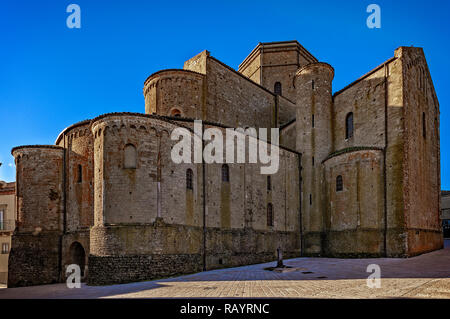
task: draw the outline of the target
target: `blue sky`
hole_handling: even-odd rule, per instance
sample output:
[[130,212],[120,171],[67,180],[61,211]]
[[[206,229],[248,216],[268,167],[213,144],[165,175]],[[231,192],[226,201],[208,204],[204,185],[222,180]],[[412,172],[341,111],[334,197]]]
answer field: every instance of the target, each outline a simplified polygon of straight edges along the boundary
[[[166,68],[182,68],[183,62],[204,49],[208,50],[218,59],[235,68],[259,42],[291,40],[295,39],[320,60],[331,64],[335,68],[334,91],[338,90],[392,56],[396,47],[415,45],[424,49],[440,103],[441,115],[441,145],[442,189],[450,189],[450,142],[446,138],[450,132],[450,92],[448,88],[450,32],[448,17],[450,10],[450,1],[382,1],[378,0],[314,1],[233,1],[145,1],[141,0],[111,1],[74,0],[70,1],[0,1],[0,107],[1,121],[0,150],[0,180],[13,181],[15,177],[13,158],[10,154],[11,147],[27,144],[53,144],[60,131],[71,124],[104,113],[118,111],[144,112],[143,81],[153,72]],[[69,29],[66,25],[66,6],[76,2],[81,8],[81,29]],[[381,8],[381,29],[370,29],[366,26],[367,6],[376,2]]]

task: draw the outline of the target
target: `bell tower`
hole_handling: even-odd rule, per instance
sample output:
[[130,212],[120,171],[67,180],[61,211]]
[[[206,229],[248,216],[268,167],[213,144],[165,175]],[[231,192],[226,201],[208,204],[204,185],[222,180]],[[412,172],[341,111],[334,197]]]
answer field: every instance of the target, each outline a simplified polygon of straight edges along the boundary
[[259,43],[255,48],[239,66],[238,71],[252,80],[270,91],[282,96],[294,102],[296,98],[296,91],[294,85],[294,81],[296,72],[299,68],[308,64],[317,62],[317,59],[296,41],[285,41],[281,42],[275,42]]

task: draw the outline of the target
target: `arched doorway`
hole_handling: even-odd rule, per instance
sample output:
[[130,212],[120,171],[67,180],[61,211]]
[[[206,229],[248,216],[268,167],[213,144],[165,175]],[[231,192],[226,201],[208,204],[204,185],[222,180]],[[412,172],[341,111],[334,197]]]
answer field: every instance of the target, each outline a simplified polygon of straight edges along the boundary
[[80,268],[82,278],[84,276],[85,268],[85,251],[82,245],[78,242],[73,242],[69,249],[70,257],[70,264],[77,264]]

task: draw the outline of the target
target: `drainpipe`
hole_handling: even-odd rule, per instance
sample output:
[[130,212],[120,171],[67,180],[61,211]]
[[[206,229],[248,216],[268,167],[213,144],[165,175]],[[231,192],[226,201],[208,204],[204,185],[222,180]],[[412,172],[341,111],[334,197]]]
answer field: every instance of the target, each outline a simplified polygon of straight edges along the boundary
[[302,169],[301,160],[302,156],[301,153],[298,153],[298,163],[299,183],[299,222],[300,242],[300,250],[301,248],[300,256],[303,257],[304,253],[303,229],[302,218]]
[[63,150],[63,174],[62,178],[63,190],[63,233],[59,237],[58,257],[59,261],[58,269],[59,273],[59,276],[61,280],[64,278],[63,269],[63,255],[62,251],[63,247],[63,238],[67,231],[67,177],[67,173],[66,171],[67,167],[66,162],[66,158],[69,159],[69,154],[66,147],[66,136],[64,132],[63,137],[64,144],[63,145],[64,149]]
[[157,218],[161,218],[161,200],[162,202],[161,195],[161,136],[159,136],[158,147],[157,167]]
[[63,194],[64,198],[63,219],[63,234],[65,234],[67,230],[67,184],[67,175],[66,171],[67,167],[66,162],[66,156],[68,161],[69,159],[69,153],[67,152],[66,143],[66,137],[65,132],[63,136],[64,143],[63,148],[64,146],[63,161]]
[[263,55],[264,47],[260,42],[261,47],[260,58],[260,85],[263,86]]
[[385,76],[384,74],[385,97],[384,105],[385,117],[385,146],[383,150],[383,157],[384,162],[383,169],[384,191],[384,229],[383,234],[384,232],[383,251],[384,257],[387,257],[387,234],[388,224],[387,220],[388,216],[387,211],[387,158],[388,136],[388,73],[387,64],[384,64]]
[[[206,167],[204,162],[202,159],[202,184],[203,202],[202,200],[203,208],[203,271],[206,271],[206,179],[205,175],[206,171]],[[202,124],[202,156],[203,158],[204,142],[203,137],[204,131],[204,127]]]

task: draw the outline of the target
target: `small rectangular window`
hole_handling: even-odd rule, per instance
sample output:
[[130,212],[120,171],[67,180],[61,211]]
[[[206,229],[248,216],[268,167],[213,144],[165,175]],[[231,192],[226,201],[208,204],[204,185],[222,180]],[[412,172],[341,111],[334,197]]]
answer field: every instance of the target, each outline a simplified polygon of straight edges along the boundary
[[312,205],[312,194],[309,195],[310,205]]
[[2,210],[0,210],[0,230],[4,230],[5,229],[4,224],[4,211]]
[[314,129],[315,125],[315,117],[313,113],[312,115],[312,126]]

